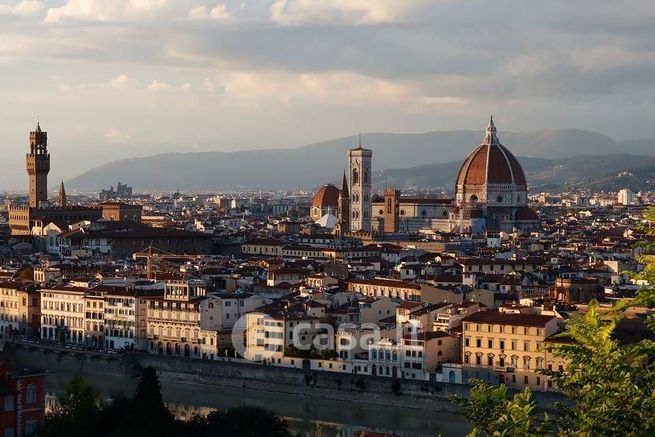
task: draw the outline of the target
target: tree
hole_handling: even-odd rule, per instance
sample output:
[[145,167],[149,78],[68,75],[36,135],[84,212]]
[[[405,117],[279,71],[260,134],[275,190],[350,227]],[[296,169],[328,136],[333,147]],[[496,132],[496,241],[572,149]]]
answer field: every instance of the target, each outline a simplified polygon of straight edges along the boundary
[[[563,358],[568,363],[562,371],[545,371],[554,380],[564,400],[553,405],[558,413],[555,421],[557,433],[563,436],[644,436],[655,435],[655,374],[654,370],[655,342],[649,338],[625,345],[615,338],[616,328],[626,316],[628,310],[637,307],[655,308],[655,230],[650,226],[655,220],[655,209],[651,208],[644,213],[649,225],[641,227],[645,239],[637,246],[641,253],[636,259],[645,266],[641,273],[631,275],[650,284],[639,290],[634,298],[622,300],[611,308],[603,310],[598,303],[592,300],[586,313],[573,315],[566,323],[564,332],[558,337],[565,337],[569,341],[548,345],[549,350],[556,356]],[[537,431],[542,429],[538,418],[543,414],[528,397],[529,392],[524,391],[523,397],[509,401],[504,385],[496,388],[477,383],[471,390],[469,399],[455,399],[462,407],[463,414],[474,424],[474,434],[481,430],[488,434],[513,435],[515,429],[534,429],[527,423],[537,423]],[[652,337],[655,330],[655,320],[651,315],[646,322]],[[549,422],[546,415],[541,423],[545,425]]]
[[85,382],[78,373],[72,379],[64,388],[64,392],[57,399],[57,405],[52,413],[47,416],[46,423],[39,430],[39,436],[56,437],[74,435],[91,435],[95,434],[95,424],[98,419],[103,404],[100,399],[99,393],[90,385]]
[[148,367],[143,370],[133,398],[133,405],[131,421],[132,426],[146,430],[156,435],[163,435],[170,431],[173,421],[173,417],[167,408],[163,401],[159,381],[155,370],[152,367]]
[[401,392],[401,386],[400,382],[398,378],[393,378],[393,380],[391,386],[392,393],[396,396],[400,396]]
[[540,414],[531,392],[528,388],[509,399],[505,385],[495,387],[478,380],[471,390],[468,398],[454,397],[455,402],[460,405],[462,413],[467,420],[475,425],[469,436],[476,437],[481,431],[490,436],[527,437],[544,437],[551,434],[551,425],[548,415],[544,413]]

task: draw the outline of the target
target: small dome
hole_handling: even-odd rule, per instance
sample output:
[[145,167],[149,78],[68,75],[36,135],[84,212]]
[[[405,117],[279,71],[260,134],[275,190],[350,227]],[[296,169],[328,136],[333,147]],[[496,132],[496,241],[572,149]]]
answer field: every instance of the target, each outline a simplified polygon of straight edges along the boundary
[[513,154],[499,142],[496,133],[496,129],[491,118],[484,141],[472,152],[469,155],[461,166],[457,179],[457,186],[474,185],[497,184],[511,184],[519,186],[527,186],[525,175],[520,164]]
[[327,184],[320,188],[315,194],[312,199],[312,209],[317,207],[322,209],[329,208],[336,210],[338,207],[339,190],[335,185]]

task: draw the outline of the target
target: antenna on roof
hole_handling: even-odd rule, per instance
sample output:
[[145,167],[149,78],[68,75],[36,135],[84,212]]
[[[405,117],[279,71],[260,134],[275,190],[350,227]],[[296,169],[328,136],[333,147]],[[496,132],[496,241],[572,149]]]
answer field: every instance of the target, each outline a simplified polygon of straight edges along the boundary
[[360,148],[362,148],[362,140],[361,131],[359,131],[358,146]]

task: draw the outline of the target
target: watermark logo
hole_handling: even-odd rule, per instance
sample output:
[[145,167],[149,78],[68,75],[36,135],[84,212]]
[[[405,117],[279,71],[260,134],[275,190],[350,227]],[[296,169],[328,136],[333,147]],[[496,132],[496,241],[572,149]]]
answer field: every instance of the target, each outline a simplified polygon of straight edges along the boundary
[[403,335],[403,330],[400,325],[396,331],[383,331],[377,323],[345,323],[337,325],[316,319],[289,319],[275,318],[263,313],[248,313],[236,321],[231,333],[232,343],[237,356],[251,361],[264,362],[287,356],[306,358],[333,358],[345,356],[352,358],[355,353],[367,353],[370,347],[386,337],[397,343]]

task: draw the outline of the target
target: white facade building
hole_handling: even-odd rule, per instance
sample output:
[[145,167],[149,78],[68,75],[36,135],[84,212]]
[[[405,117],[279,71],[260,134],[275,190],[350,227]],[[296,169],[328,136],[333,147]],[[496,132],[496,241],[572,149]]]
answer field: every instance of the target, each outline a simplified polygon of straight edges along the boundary
[[621,189],[618,193],[617,200],[618,204],[626,206],[634,204],[634,194],[630,189],[624,188],[625,189]]

